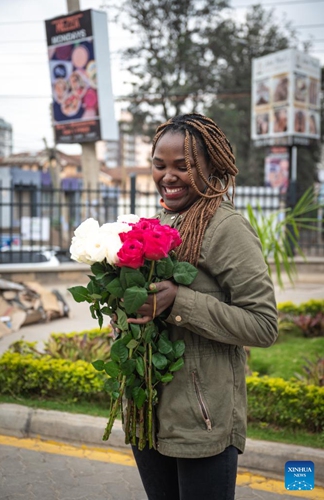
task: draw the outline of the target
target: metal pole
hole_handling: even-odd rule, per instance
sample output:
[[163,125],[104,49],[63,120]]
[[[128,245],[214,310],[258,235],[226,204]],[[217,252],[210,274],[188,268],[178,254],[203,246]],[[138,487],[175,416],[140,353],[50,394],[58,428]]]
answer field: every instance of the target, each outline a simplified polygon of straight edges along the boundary
[[136,174],[132,173],[131,175],[130,173],[130,186],[131,190],[130,195],[130,213],[135,214],[136,206]]

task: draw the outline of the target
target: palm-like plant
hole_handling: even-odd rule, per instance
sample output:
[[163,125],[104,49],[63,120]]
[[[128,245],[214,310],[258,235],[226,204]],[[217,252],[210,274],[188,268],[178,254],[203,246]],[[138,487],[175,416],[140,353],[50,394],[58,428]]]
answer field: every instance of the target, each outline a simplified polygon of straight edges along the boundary
[[282,277],[283,270],[285,272],[290,282],[293,283],[297,273],[295,258],[297,254],[307,260],[299,243],[300,229],[315,230],[320,230],[315,223],[317,222],[317,216],[311,215],[315,211],[324,206],[319,204],[315,201],[313,188],[309,188],[303,195],[293,208],[289,208],[281,209],[267,216],[262,211],[260,205],[254,210],[250,204],[247,205],[247,213],[249,221],[259,236],[261,243],[264,257],[271,275],[271,269],[269,259],[273,258],[278,283],[281,288],[284,288]]

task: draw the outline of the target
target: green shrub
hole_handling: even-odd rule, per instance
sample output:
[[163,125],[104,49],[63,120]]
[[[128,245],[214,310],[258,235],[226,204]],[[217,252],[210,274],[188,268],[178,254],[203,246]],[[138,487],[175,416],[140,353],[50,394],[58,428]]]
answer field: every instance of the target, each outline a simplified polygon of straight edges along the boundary
[[324,336],[324,300],[317,300],[313,299],[301,304],[297,306],[291,302],[287,302],[278,304],[279,320],[279,329],[287,331],[287,327],[289,323],[297,326],[300,332],[306,337],[311,337],[309,338]]
[[322,432],[324,429],[324,387],[319,387],[292,380],[286,381],[280,378],[260,377],[253,375],[247,378],[248,414],[248,420],[251,422],[262,422],[275,425],[279,427],[285,427],[293,429],[302,429],[312,432]]
[[324,300],[318,299],[312,299],[308,301],[295,306],[293,302],[289,301],[278,303],[277,307],[280,314],[287,314],[296,316],[301,315],[308,314],[315,317],[317,313],[324,311]]
[[16,352],[22,354],[30,354],[36,358],[40,358],[46,354],[54,358],[61,359],[67,359],[73,361],[81,360],[91,362],[99,359],[108,360],[113,337],[111,328],[105,328],[101,329],[97,328],[89,331],[83,331],[78,333],[72,332],[68,334],[60,333],[52,333],[49,338],[44,344],[44,348],[42,352],[36,349],[37,342],[28,342],[20,340],[12,344],[9,348],[9,352]]
[[324,387],[324,357],[317,355],[316,359],[312,360],[307,358],[303,358],[306,364],[302,367],[302,373],[295,373],[295,377],[300,380],[308,384],[316,385],[317,386]]
[[0,393],[5,394],[30,396],[37,395],[47,398],[60,398],[78,401],[83,400],[98,400],[109,397],[104,390],[104,385],[105,381],[103,375],[95,370],[90,363],[81,360],[74,362],[68,360],[58,359],[54,359],[47,355],[40,358],[35,358],[32,354],[22,355],[18,353],[6,352],[0,359]]

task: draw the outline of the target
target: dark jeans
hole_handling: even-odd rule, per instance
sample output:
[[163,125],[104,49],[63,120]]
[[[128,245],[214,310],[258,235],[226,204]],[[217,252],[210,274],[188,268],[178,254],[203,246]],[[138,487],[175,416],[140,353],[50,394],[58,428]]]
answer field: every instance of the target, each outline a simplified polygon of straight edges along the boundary
[[195,459],[166,457],[153,449],[149,450],[146,446],[141,452],[136,447],[132,447],[134,455],[142,481],[145,490],[149,500],[234,500],[237,469],[238,450],[234,446],[230,446],[221,453],[211,457]]

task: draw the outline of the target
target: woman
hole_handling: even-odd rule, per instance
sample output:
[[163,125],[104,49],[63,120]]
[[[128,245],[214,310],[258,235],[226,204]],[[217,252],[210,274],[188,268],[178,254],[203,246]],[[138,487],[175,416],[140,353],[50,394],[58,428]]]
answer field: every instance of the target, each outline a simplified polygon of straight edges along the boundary
[[160,388],[156,427],[156,449],[133,450],[140,474],[149,500],[234,500],[238,453],[244,452],[246,429],[245,346],[269,347],[277,338],[277,312],[273,288],[262,254],[259,240],[245,218],[235,211],[229,197],[229,187],[234,193],[237,170],[231,146],[223,133],[211,119],[198,114],[189,114],[176,117],[159,126],[153,141],[153,179],[162,198],[162,210],[157,216],[163,223],[178,228],[183,239],[177,257],[198,267],[198,275],[190,287],[176,285],[169,280],[156,283],[156,304],[151,295],[138,312],[142,318],[128,320],[135,323],[145,323],[167,309],[169,313],[167,318],[172,340],[184,339],[186,347],[184,368],[175,373],[172,382]]

